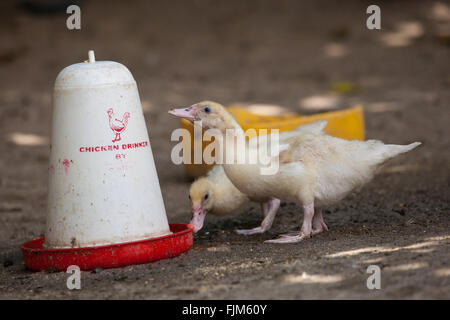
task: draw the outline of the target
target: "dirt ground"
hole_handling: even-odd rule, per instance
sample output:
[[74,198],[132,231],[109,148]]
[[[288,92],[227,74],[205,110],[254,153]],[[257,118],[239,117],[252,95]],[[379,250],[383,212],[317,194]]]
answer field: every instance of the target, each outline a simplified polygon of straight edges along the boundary
[[[12,1],[1,1],[0,9],[0,299],[102,299],[106,298],[149,299],[450,299],[450,219],[449,215],[450,181],[450,50],[449,43],[450,1],[376,1],[381,8],[382,30],[367,30],[366,9],[370,1],[181,1],[86,1],[82,3],[82,30],[70,31],[65,28],[66,14],[31,13]],[[231,219],[208,217],[204,229],[195,237],[193,249],[179,257],[150,264],[82,273],[82,290],[69,291],[66,287],[67,273],[27,272],[19,248],[22,243],[43,234],[45,225],[52,86],[57,74],[64,66],[87,59],[87,49],[94,49],[98,60],[111,60],[123,63],[131,70],[138,84],[167,211],[170,222],[188,222],[190,218],[188,196],[189,183],[182,166],[175,166],[170,159],[170,132],[180,124],[166,113],[169,108],[208,99],[228,104],[237,102],[277,104],[302,114],[363,104],[365,112],[367,138],[402,144],[417,141],[424,142],[418,149],[393,161],[364,189],[325,211],[324,216],[330,230],[304,242],[292,245],[268,245],[262,241],[299,228],[301,209],[290,204],[282,206],[271,231],[263,235],[245,237],[234,234],[233,229],[257,226],[260,221],[259,205],[252,205]],[[366,268],[372,264],[381,266],[382,290],[368,290]],[[335,88],[342,82],[351,83],[349,93]]]

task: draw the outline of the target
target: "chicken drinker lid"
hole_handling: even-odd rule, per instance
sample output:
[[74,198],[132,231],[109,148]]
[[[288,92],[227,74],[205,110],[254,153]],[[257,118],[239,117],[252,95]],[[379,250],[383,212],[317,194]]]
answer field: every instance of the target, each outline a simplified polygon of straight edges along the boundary
[[[27,266],[34,270],[47,269],[49,265],[63,271],[67,261],[61,257],[85,250],[95,261],[78,261],[87,268],[118,266],[155,260],[155,250],[137,250],[149,242],[154,249],[160,244],[168,241],[179,248],[163,246],[158,259],[181,253],[192,246],[192,229],[187,224],[169,227],[136,83],[130,71],[122,64],[110,61],[95,62],[94,52],[90,51],[88,61],[69,66],[62,70],[56,78],[53,99],[52,132],[50,157],[47,219],[45,239],[37,239],[24,244],[22,248]],[[117,261],[118,256],[111,253],[102,257],[102,264],[96,255],[103,249],[129,248],[120,252],[121,260]],[[72,257],[69,264],[77,265],[77,260]],[[177,234],[185,240],[177,242]]]

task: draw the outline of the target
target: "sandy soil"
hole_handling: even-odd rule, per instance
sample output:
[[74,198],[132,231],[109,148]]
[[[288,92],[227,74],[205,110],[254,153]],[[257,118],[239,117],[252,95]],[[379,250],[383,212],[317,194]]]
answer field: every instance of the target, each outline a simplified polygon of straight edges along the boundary
[[[82,5],[82,31],[70,31],[65,28],[66,14],[32,15],[8,1],[1,1],[0,10],[0,298],[41,298],[211,299],[252,298],[287,299],[450,298],[449,232],[450,156],[449,114],[450,92],[449,40],[440,30],[448,27],[450,2],[420,1],[379,1],[382,11],[382,31],[369,31],[365,25],[367,1],[200,1],[137,1],[128,5],[121,1],[85,1]],[[96,49],[97,59],[118,61],[129,67],[138,83],[167,210],[170,222],[189,222],[187,191],[189,183],[181,166],[175,166],[170,159],[170,133],[179,123],[165,112],[170,106],[190,104],[207,98],[227,104],[236,102],[267,103],[285,106],[294,111],[307,113],[362,104],[365,110],[367,137],[391,143],[424,142],[420,148],[391,162],[370,185],[324,212],[329,231],[296,245],[268,245],[261,242],[298,227],[302,217],[299,208],[292,205],[282,207],[272,230],[264,235],[247,237],[234,234],[233,229],[256,226],[260,221],[259,207],[255,204],[231,219],[208,217],[204,229],[196,236],[193,249],[180,257],[151,264],[82,273],[82,291],[69,291],[65,285],[67,273],[32,273],[25,269],[19,245],[44,233],[45,217],[49,130],[53,81],[62,67],[86,59],[87,49]],[[375,263],[382,268],[382,290],[366,289],[367,267]],[[354,83],[359,89],[347,94],[331,93],[332,85],[343,81]],[[33,134],[35,145],[23,145],[23,134]]]

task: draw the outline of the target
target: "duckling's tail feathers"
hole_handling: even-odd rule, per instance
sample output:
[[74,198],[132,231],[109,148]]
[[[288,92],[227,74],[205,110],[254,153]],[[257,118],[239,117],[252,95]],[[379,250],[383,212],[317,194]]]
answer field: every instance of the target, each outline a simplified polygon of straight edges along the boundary
[[395,157],[398,155],[408,152],[412,150],[418,146],[421,145],[421,142],[413,142],[413,143],[406,145],[399,145],[391,144],[385,145],[386,147],[384,154],[383,153],[384,160],[387,160]]

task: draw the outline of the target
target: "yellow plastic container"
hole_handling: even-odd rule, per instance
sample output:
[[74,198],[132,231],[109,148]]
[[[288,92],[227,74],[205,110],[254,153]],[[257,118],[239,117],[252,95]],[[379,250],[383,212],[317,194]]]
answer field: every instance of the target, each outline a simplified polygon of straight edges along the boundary
[[[364,121],[363,110],[361,106],[354,107],[349,109],[309,115],[302,115],[290,114],[273,116],[271,115],[260,115],[249,111],[243,108],[230,106],[227,109],[241,126],[244,131],[251,128],[256,129],[267,129],[269,134],[271,129],[278,129],[281,131],[290,131],[301,125],[311,123],[320,120],[324,120],[329,121],[324,131],[328,134],[337,137],[350,140],[364,140]],[[189,177],[194,178],[204,175],[211,169],[212,165],[202,164],[185,164],[186,172]],[[183,141],[185,150],[191,149],[191,159],[194,159],[194,125],[187,120],[181,119],[181,127],[190,131],[191,135],[191,140]],[[202,148],[204,149],[210,142],[203,141]]]

